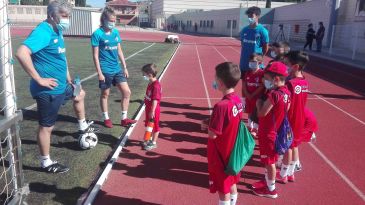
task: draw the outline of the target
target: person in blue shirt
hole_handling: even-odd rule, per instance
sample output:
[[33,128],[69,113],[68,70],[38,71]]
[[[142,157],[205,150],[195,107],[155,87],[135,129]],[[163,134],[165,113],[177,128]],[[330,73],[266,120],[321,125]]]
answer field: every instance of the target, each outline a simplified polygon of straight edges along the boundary
[[255,6],[249,8],[246,12],[249,21],[249,25],[243,28],[240,34],[241,45],[242,47],[241,51],[240,66],[242,77],[249,69],[249,60],[250,56],[254,53],[265,56],[268,51],[269,47],[269,35],[267,29],[262,25],[258,23],[261,13],[261,9]]
[[86,121],[85,116],[84,102],[85,92],[81,89],[79,93],[74,93],[75,88],[68,70],[65,45],[63,35],[63,31],[69,28],[70,24],[69,16],[71,11],[71,5],[64,0],[59,0],[50,2],[47,8],[47,19],[36,27],[18,49],[16,56],[24,69],[31,76],[30,87],[31,96],[36,100],[39,125],[37,139],[40,151],[40,157],[41,169],[46,172],[53,173],[60,173],[67,172],[70,168],[50,159],[50,137],[55,124],[60,106],[68,100],[73,100],[74,104],[74,108],[79,124],[79,133],[83,134],[97,131],[97,129],[91,126],[92,122]]
[[[115,12],[112,8],[107,6],[103,10],[101,17],[101,27],[95,31],[91,37],[91,41],[93,53],[93,58],[99,81],[99,88],[101,89],[100,102],[101,109],[105,126],[109,128],[113,128],[113,123],[109,117],[108,110],[108,98],[110,93],[110,89],[112,85],[117,87],[121,94],[121,126],[128,126],[137,122],[128,118],[127,111],[128,110],[131,93],[127,80],[129,76],[124,56],[121,45],[122,40],[117,29],[115,29],[116,16]],[[118,57],[122,63],[122,66],[118,60]]]

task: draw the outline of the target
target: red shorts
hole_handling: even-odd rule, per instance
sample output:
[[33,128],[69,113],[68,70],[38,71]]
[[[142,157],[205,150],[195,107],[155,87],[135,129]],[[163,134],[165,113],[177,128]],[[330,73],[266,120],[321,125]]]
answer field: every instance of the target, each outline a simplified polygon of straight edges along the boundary
[[258,135],[259,142],[259,146],[261,161],[264,165],[268,165],[275,164],[278,159],[278,156],[275,150],[275,137],[263,136]]
[[[160,106],[157,106],[155,112],[154,125],[153,132],[159,132],[160,130],[159,124],[160,118]],[[149,117],[149,113],[151,110],[151,108],[147,107],[146,106],[145,115],[145,127],[147,126],[150,119]]]
[[240,172],[238,175],[234,176],[228,175],[222,170],[217,170],[213,171],[210,171],[209,174],[209,185],[210,193],[216,193],[217,191],[225,194],[230,193],[231,188],[233,185],[238,183],[240,179]]
[[256,101],[258,100],[255,98],[250,100],[246,98],[245,99],[245,113],[251,114],[254,110],[256,106]]
[[290,147],[292,149],[298,147],[302,142],[302,140],[301,135],[300,137],[296,137],[298,138],[294,137],[293,142]]

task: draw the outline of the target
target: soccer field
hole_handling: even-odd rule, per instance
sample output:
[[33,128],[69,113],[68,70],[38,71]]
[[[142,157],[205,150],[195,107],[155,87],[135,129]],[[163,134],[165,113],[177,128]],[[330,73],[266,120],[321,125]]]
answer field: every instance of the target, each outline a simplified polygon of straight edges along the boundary
[[[87,94],[85,103],[87,118],[96,122],[102,129],[98,135],[99,139],[98,145],[92,150],[81,150],[77,143],[77,121],[74,116],[71,101],[62,107],[51,140],[51,155],[52,159],[57,160],[68,165],[72,169],[64,175],[56,175],[44,173],[39,171],[38,148],[36,139],[37,119],[35,102],[31,97],[29,91],[29,77],[23,70],[17,61],[14,68],[17,97],[17,104],[19,108],[23,109],[24,119],[20,126],[20,134],[22,141],[23,163],[25,182],[29,185],[30,193],[24,200],[29,204],[76,204],[77,200],[87,189],[94,178],[104,166],[104,163],[110,152],[114,147],[119,137],[126,129],[119,126],[120,120],[120,95],[117,89],[113,87],[109,100],[109,112],[115,126],[111,129],[104,128],[101,124],[101,114],[99,106],[99,95],[98,80],[95,74],[95,69],[93,63],[89,39],[79,38],[66,38],[67,54],[70,72],[72,76],[78,75],[84,80],[82,85]],[[131,103],[129,109],[129,117],[133,117],[142,102],[147,82],[143,81],[142,74],[140,70],[143,65],[149,63],[156,63],[161,71],[165,66],[172,55],[176,47],[175,45],[158,43],[130,42],[123,42],[122,45],[127,62],[127,66],[130,75],[129,84],[132,92]],[[16,51],[23,39],[18,38],[13,40],[13,50]]]

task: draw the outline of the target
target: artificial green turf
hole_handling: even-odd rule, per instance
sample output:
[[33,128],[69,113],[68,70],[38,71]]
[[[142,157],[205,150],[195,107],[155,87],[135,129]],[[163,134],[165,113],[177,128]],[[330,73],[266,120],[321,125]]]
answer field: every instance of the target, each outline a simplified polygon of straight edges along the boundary
[[[56,124],[51,140],[51,157],[61,162],[70,166],[71,170],[65,174],[47,174],[39,171],[38,150],[37,144],[35,136],[38,124],[35,110],[24,110],[24,120],[21,124],[21,129],[20,134],[22,139],[23,163],[25,182],[29,184],[30,194],[24,198],[28,204],[68,204],[66,205],[76,204],[77,200],[82,194],[86,192],[92,181],[104,165],[105,160],[111,151],[116,145],[118,139],[125,129],[119,126],[120,120],[120,95],[118,90],[113,87],[109,100],[109,114],[115,125],[112,129],[108,129],[101,126],[103,130],[98,134],[99,140],[98,146],[91,150],[82,150],[78,147],[77,140],[77,123],[73,113],[72,102],[68,102],[59,112],[59,119]],[[141,68],[144,64],[154,62],[162,70],[173,53],[175,46],[170,44],[158,44],[158,43],[126,61],[130,76],[129,83],[132,93],[131,103],[129,109],[129,116],[132,117],[140,105],[144,95],[147,84],[142,77]],[[82,78],[89,76],[95,72],[91,55],[91,49],[89,43],[89,39],[66,39],[67,55],[71,74],[78,74]],[[100,125],[101,113],[99,106],[99,96],[98,79],[95,77],[87,81],[83,82],[82,86],[87,93],[85,103],[87,118],[92,119]],[[18,62],[15,65],[15,76],[18,104],[18,108],[24,108],[34,103],[34,100],[30,97],[28,89],[29,78],[25,72],[20,68]],[[126,57],[152,44],[151,43],[129,42],[123,42],[124,53]],[[15,40],[13,44],[14,51],[20,44],[21,40]]]

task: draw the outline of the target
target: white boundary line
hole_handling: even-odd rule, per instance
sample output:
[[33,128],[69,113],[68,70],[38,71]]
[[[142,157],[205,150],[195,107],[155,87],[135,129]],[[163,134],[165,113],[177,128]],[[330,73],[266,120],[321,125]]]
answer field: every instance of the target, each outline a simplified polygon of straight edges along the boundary
[[224,56],[223,55],[219,50],[218,52],[218,50],[214,45],[213,47],[220,56],[226,61],[228,61],[228,59]]
[[320,157],[336,172],[350,187],[365,203],[365,197],[364,193],[363,193],[351,182],[349,178],[347,178],[345,174],[344,174],[329,160],[314,144],[310,143],[309,144]]
[[321,100],[325,102],[333,107],[347,115],[357,121],[363,125],[365,125],[365,122],[359,119],[351,114],[347,112],[341,108],[337,106],[323,98],[318,95],[316,95],[314,96]]
[[241,52],[236,49],[235,49],[231,46],[229,46],[230,48],[239,54],[241,54]]
[[[168,96],[166,97],[162,97],[162,99],[175,99],[190,100],[205,100],[208,98],[191,97],[175,96]],[[323,99],[313,98],[306,98],[309,100],[321,100]],[[223,98],[210,98],[211,100],[215,99],[214,100],[218,99],[219,100]],[[337,99],[335,98],[323,98],[329,100],[333,99]]]
[[[81,204],[87,205],[91,205],[94,201],[99,191],[106,180],[114,164],[117,160],[119,157],[119,155],[123,148],[125,144],[125,140],[122,140],[118,147],[113,154],[111,158],[96,183],[94,187],[89,194],[86,199],[84,203]],[[177,52],[180,47],[180,45],[179,44],[174,53],[170,59],[164,70],[161,74],[159,78],[161,82],[162,78],[168,69]],[[123,138],[127,140],[132,133],[136,125],[136,123],[129,128],[127,132]],[[145,105],[143,105],[137,114],[136,118],[134,119],[138,121],[143,113],[145,109]]]
[[[127,60],[131,58],[140,53],[156,44],[157,43],[152,43],[152,44],[134,53],[126,58],[124,59]],[[81,82],[83,82],[88,80],[98,75],[96,74],[98,73],[95,73],[81,80]],[[37,105],[36,103],[33,104],[23,109],[27,110],[31,110],[34,109]]]
[[[197,50],[197,45],[195,45],[195,48],[197,55],[199,63],[199,64],[201,75],[203,82],[204,87],[207,99],[209,109],[210,108],[212,108],[212,106],[209,94],[206,83],[203,70],[202,67],[201,61],[198,49]],[[210,110],[209,112],[211,113],[212,111]]]

